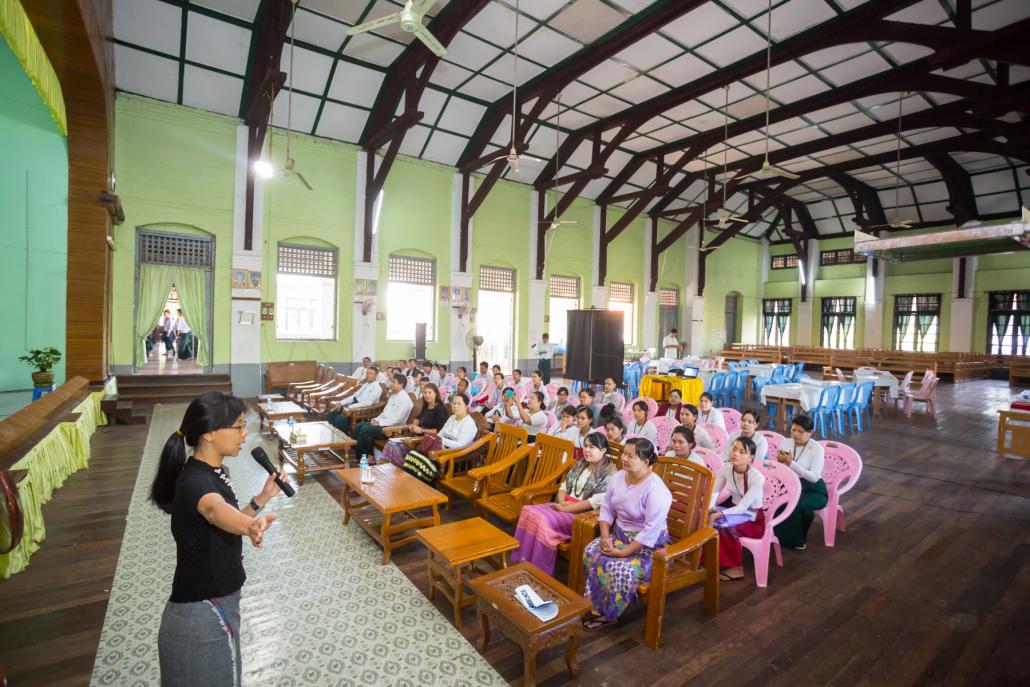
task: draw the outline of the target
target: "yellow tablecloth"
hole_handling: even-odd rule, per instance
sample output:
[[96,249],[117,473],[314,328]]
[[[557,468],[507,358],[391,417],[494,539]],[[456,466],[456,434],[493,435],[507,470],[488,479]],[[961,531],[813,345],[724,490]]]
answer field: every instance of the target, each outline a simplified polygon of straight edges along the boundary
[[664,401],[668,399],[668,394],[674,389],[678,389],[681,393],[683,402],[697,405],[703,390],[702,380],[695,378],[687,378],[675,376],[659,375],[645,375],[642,379],[640,389],[640,396],[653,398],[659,401]]
[[19,497],[24,519],[24,533],[19,545],[9,553],[0,556],[0,578],[6,578],[22,570],[28,565],[29,557],[38,549],[46,534],[41,508],[72,473],[87,467],[90,455],[90,438],[98,426],[107,424],[107,417],[100,409],[101,392],[94,392],[73,410],[81,414],[75,422],[60,423],[45,437],[41,440],[11,468],[17,470],[27,470],[28,474],[19,486]]

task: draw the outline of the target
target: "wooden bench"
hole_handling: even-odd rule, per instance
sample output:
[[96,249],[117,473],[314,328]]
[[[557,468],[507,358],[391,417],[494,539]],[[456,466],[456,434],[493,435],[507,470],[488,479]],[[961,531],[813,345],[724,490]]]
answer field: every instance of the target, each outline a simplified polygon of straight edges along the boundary
[[286,390],[289,384],[311,380],[316,378],[318,373],[316,360],[303,361],[271,362],[266,364],[264,392],[269,394],[275,390]]
[[1030,384],[1030,357],[1020,357],[1014,356],[1009,358],[1008,369],[1008,377],[1010,385],[1019,385]]

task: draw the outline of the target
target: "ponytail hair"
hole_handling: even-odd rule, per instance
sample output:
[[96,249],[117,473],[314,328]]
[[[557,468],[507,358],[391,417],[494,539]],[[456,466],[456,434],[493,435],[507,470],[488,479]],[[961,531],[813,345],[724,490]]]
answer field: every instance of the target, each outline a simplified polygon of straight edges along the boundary
[[245,412],[244,402],[234,395],[216,391],[211,391],[198,396],[189,404],[179,428],[169,436],[162,450],[156,474],[151,487],[150,500],[161,509],[170,513],[174,497],[176,481],[187,460],[187,446],[195,449],[204,434],[219,429],[232,427],[238,417]]

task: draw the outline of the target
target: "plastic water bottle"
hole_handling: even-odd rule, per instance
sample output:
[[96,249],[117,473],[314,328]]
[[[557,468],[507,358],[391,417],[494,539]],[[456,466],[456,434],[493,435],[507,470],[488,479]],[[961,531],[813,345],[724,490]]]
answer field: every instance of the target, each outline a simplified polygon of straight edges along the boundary
[[293,417],[289,417],[287,421],[288,426],[290,434],[292,434],[294,430],[295,423],[295,419]]
[[362,454],[359,465],[360,482],[365,483],[372,483],[374,480],[371,468],[369,465],[366,453]]

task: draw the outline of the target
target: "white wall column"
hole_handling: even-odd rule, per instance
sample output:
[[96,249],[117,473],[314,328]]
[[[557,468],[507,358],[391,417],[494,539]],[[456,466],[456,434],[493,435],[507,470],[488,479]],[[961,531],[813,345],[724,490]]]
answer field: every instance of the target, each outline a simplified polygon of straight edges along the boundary
[[[534,191],[530,193],[529,223],[528,227],[529,245],[527,272],[528,278],[527,341],[516,341],[516,358],[519,351],[523,352],[527,360],[530,358],[530,345],[541,340],[541,335],[549,329],[545,321],[547,289],[546,273],[546,263],[544,271],[544,279],[536,279],[536,259],[538,247],[538,226],[536,222],[538,195],[542,191]],[[526,365],[532,369],[536,367]],[[518,327],[516,322],[516,333]]]
[[697,295],[698,279],[700,231],[688,230],[683,239],[685,254],[683,317],[683,323],[681,328],[684,338],[683,343],[686,352],[694,356],[702,356],[703,338],[703,328],[704,298]]
[[[363,228],[365,219],[364,205],[365,191],[365,168],[368,152],[359,151],[356,157],[357,172],[356,176],[354,237],[353,252],[353,279],[377,280],[376,298],[354,296],[350,305],[352,324],[352,360],[339,362],[356,362],[367,356],[376,359],[376,314],[384,305],[381,300],[384,294],[385,284],[379,283],[378,246],[377,226],[373,226],[372,262],[365,262],[361,260],[364,250]],[[378,201],[373,210],[376,214],[380,210]],[[345,313],[346,304],[341,304],[340,313]]]
[[[260,316],[262,289],[234,289],[231,298],[230,364],[229,368],[234,394],[250,398],[263,392],[263,375],[261,361],[261,330],[262,326],[275,328],[274,322],[262,323]],[[261,178],[255,178],[251,250],[245,250],[246,187],[249,161],[248,152],[248,126],[240,124],[236,128],[233,227],[232,269],[262,272],[264,252],[263,229],[263,197],[264,183]],[[262,274],[262,280],[267,285],[273,274]],[[215,312],[215,317],[225,316]]]
[[[972,335],[974,281],[978,258],[974,257],[955,258],[953,262],[951,314],[949,337],[949,350],[955,352],[971,352],[973,344]],[[959,291],[960,281],[963,288],[962,292]]]
[[874,265],[878,259],[873,257],[867,257],[867,263],[864,301],[864,338],[861,347],[870,348],[884,348],[883,334],[884,307],[883,302],[884,280],[887,264],[881,261],[876,266],[874,275]]
[[[451,298],[447,324],[450,333],[449,362],[451,372],[458,366],[470,367],[473,355],[471,348],[466,342],[467,334],[476,329],[470,302],[464,309],[453,300],[453,288],[472,288],[472,235],[473,223],[471,219],[466,244],[467,265],[464,271],[460,270],[460,253],[461,245],[460,226],[463,175],[455,173],[452,180],[451,231],[450,253],[452,269],[450,275]],[[471,190],[473,184],[470,176],[467,181]],[[475,371],[468,369],[470,377]]]

